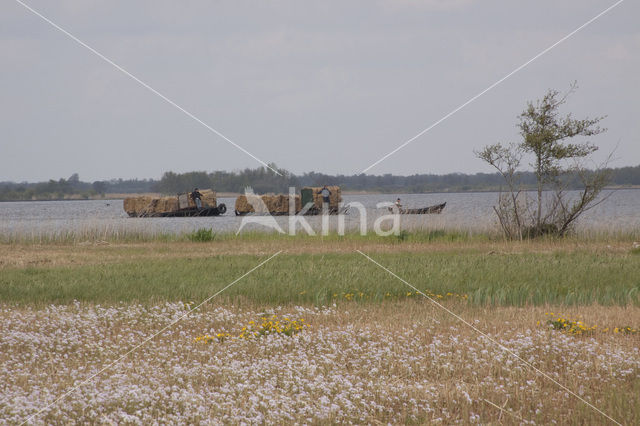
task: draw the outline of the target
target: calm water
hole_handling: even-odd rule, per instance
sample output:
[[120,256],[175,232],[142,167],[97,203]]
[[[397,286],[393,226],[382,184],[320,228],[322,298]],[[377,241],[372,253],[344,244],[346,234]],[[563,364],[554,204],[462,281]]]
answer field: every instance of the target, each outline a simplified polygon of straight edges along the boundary
[[[0,234],[5,236],[14,235],[56,235],[72,233],[79,235],[100,232],[107,234],[137,232],[152,234],[161,233],[182,233],[201,228],[212,228],[217,232],[236,232],[241,223],[241,219],[233,215],[234,198],[219,198],[217,202],[227,204],[228,213],[220,217],[198,218],[129,218],[124,211],[122,200],[15,202],[0,203]],[[375,220],[388,213],[386,209],[376,209],[376,203],[387,201],[392,202],[400,196],[404,207],[420,207],[447,202],[445,210],[439,215],[419,215],[401,216],[401,227],[408,230],[423,229],[468,229],[476,231],[495,229],[496,223],[492,208],[498,197],[498,193],[439,193],[435,194],[398,194],[344,195],[344,203],[358,202],[366,206],[367,228],[371,233]],[[607,200],[584,215],[579,222],[579,227],[607,231],[640,231],[640,189],[612,191]],[[360,214],[353,208],[345,218],[345,229],[357,229],[360,225]],[[308,222],[317,231],[321,229],[321,217],[307,217]],[[288,217],[274,218],[285,232],[288,228]],[[268,229],[260,225],[250,224],[244,230]],[[331,217],[329,227],[334,230],[337,225],[337,217]]]

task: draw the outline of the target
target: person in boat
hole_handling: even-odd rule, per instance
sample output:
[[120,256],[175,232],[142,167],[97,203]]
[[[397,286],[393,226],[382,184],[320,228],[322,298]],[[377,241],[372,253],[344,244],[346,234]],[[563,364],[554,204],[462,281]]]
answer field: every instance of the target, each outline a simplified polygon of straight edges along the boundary
[[402,199],[398,198],[397,199],[395,203],[395,206],[400,210],[402,209],[401,200]]
[[202,203],[201,199],[202,195],[199,191],[198,188],[195,188],[193,192],[191,193],[191,197],[194,201],[198,210],[200,210],[202,207]]
[[327,185],[324,185],[322,189],[319,192],[318,190],[318,194],[321,194],[323,199],[323,205],[327,205],[327,210],[330,203],[330,198],[331,192],[328,188]]

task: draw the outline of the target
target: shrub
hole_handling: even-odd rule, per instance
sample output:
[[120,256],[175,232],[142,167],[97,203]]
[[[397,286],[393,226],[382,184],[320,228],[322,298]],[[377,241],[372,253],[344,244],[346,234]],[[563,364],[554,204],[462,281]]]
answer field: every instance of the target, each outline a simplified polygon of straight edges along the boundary
[[187,235],[189,240],[195,242],[207,242],[215,240],[215,234],[212,229],[201,228]]
[[[586,163],[598,147],[588,142],[580,143],[568,143],[567,141],[577,136],[587,137],[601,134],[606,130],[597,125],[604,117],[576,120],[569,114],[564,117],[559,116],[559,109],[578,86],[574,83],[566,94],[550,89],[543,99],[534,104],[530,102],[520,116],[518,126],[522,138],[522,142],[505,145],[500,143],[487,146],[475,154],[497,170],[507,184],[507,190],[499,194],[498,205],[494,207],[503,234],[509,239],[535,238],[547,235],[563,236],[571,231],[577,219],[585,212],[603,202],[607,197],[597,197],[609,181],[610,173],[607,167],[608,159],[595,170],[586,169]],[[536,180],[536,196],[529,197],[521,180],[522,176],[521,165],[525,158],[530,160]],[[580,193],[575,197],[566,195],[570,186],[580,187]]]

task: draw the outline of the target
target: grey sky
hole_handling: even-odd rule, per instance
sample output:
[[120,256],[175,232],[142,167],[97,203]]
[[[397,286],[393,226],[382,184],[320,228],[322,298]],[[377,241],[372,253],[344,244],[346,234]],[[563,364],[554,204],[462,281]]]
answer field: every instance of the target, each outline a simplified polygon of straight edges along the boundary
[[[30,5],[263,160],[273,162],[296,173],[307,171],[354,174],[366,167],[610,5],[615,1],[539,1],[399,0],[318,2],[282,1],[167,2],[163,1],[29,1]],[[259,166],[259,163],[202,127],[13,1],[5,0],[0,6],[0,180],[37,181],[79,173],[82,180],[159,177],[164,171],[229,170]],[[613,166],[640,165],[640,3],[634,0],[627,1],[369,172],[398,174],[490,171],[472,152],[490,142],[517,140],[516,117],[528,101],[541,97],[548,88],[566,89],[574,79],[581,86],[566,107],[577,116],[609,115],[604,124],[610,131],[592,140],[601,147],[600,160],[618,144]]]

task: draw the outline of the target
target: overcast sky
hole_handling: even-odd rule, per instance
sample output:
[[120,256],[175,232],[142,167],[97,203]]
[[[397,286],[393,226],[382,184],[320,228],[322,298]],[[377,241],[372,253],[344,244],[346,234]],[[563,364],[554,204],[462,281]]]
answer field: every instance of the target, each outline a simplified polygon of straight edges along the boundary
[[[287,1],[59,1],[25,0],[28,4],[262,160],[298,173],[309,171],[356,174],[608,7],[615,1],[475,1],[471,0]],[[118,178],[159,178],[164,171],[234,170],[261,165],[12,0],[0,3],[0,181],[38,181],[69,176],[76,171],[84,181]],[[640,2],[628,0],[369,171],[376,174],[441,173],[491,171],[472,152],[489,143],[517,141],[516,117],[528,101],[542,97],[548,88],[565,89],[576,79],[580,87],[565,107],[577,117],[605,115],[608,132],[591,140],[601,147],[599,161],[617,145],[614,166],[640,165]]]

